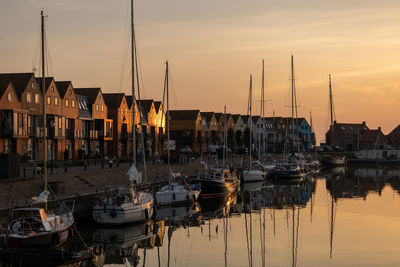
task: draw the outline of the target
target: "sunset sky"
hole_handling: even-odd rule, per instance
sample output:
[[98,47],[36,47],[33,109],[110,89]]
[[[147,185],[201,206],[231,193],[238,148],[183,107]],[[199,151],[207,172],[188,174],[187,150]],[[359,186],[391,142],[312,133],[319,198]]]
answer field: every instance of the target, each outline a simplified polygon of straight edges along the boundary
[[[294,54],[296,83],[299,106],[299,115],[308,119],[311,110],[318,143],[324,139],[324,133],[328,127],[328,74],[332,73],[336,117],[339,122],[366,122],[371,129],[380,126],[386,135],[400,123],[400,81],[400,0],[338,0],[334,1],[314,0],[254,0],[250,1],[240,0],[197,1],[179,0],[136,0],[135,5],[135,23],[141,73],[145,98],[162,99],[165,59],[170,61],[171,77],[174,94],[172,107],[176,109],[199,109],[203,111],[222,112],[225,104],[229,113],[246,113],[249,82],[249,74],[253,74],[254,110],[259,115],[259,106],[261,79],[261,60],[265,59],[265,73],[266,77],[265,96],[272,101],[266,102],[266,115],[271,116],[274,109],[277,116],[289,116],[290,70],[290,55]],[[112,1],[108,0],[53,0],[49,1],[29,0],[0,0],[0,72],[31,72],[33,67],[39,67],[40,11],[43,7],[48,17],[46,21],[47,40],[50,54],[50,73],[58,80],[71,80],[75,87],[99,86],[106,92],[130,92],[129,18],[129,0]]]

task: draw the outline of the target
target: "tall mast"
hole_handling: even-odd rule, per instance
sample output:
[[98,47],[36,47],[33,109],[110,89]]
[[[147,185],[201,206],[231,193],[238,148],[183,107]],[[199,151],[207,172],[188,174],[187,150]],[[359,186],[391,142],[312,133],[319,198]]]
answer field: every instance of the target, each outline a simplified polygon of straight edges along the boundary
[[[45,33],[44,18],[43,9],[41,12],[41,38],[42,70],[42,83],[43,105],[43,141],[44,161],[43,165],[44,171],[44,191],[47,191],[47,149],[46,130],[47,127],[46,122],[46,98],[45,77],[45,43],[44,45],[45,39],[44,35]],[[47,212],[47,201],[46,199],[45,205],[45,209]]]
[[[261,147],[260,142],[263,138],[264,141],[265,139],[265,131],[264,112],[264,106],[265,102],[264,95],[264,60],[262,60],[262,77],[261,96],[260,115],[262,123],[262,127],[261,128],[262,132],[259,139],[258,160],[259,159],[260,161],[261,157]],[[263,142],[263,154],[265,154],[265,142]],[[262,138],[261,137],[262,134]]]
[[251,170],[252,152],[252,136],[253,128],[252,111],[252,76],[250,73],[250,80],[249,97],[249,108],[250,128],[250,132],[249,139],[250,137],[249,159],[249,169]]
[[293,55],[291,55],[291,92],[292,96],[291,103],[292,103],[291,108],[292,128],[292,150],[294,147],[294,136],[295,132],[294,127],[294,92],[294,68],[293,59]]
[[135,61],[134,59],[135,55],[134,50],[135,52],[134,25],[134,5],[133,0],[131,0],[131,68],[132,76],[131,74],[132,84],[132,89],[131,87],[132,93],[132,148],[133,160],[133,164],[136,164],[136,140],[135,121],[135,109],[136,105],[135,96],[135,70],[134,65]]
[[166,118],[167,136],[167,144],[168,170],[168,178],[170,185],[171,183],[171,175],[170,156],[170,132],[169,117],[170,119],[169,112],[169,88],[168,69],[168,61],[166,61],[166,67],[165,80],[166,94],[167,110],[166,114],[167,120]]
[[227,139],[227,127],[226,122],[227,124],[226,117],[226,106],[224,106],[224,140],[223,157],[223,166],[225,166],[226,156]]
[[331,78],[331,74],[329,74],[329,97],[330,111],[331,133],[331,147],[334,148],[334,133],[333,110],[333,99],[332,95]]

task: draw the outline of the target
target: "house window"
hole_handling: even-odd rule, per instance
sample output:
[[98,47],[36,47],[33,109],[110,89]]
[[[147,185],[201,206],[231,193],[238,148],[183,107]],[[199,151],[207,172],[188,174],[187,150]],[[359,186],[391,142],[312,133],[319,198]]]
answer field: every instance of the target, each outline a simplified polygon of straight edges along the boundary
[[104,105],[101,105],[101,110],[103,113],[104,109]]
[[35,103],[38,104],[39,104],[39,94],[35,93]]
[[69,99],[65,99],[65,107],[69,107]]
[[72,93],[72,90],[69,90],[69,95],[73,94]]
[[58,105],[58,97],[54,97],[54,103],[57,107]]
[[60,116],[58,119],[58,128],[61,129],[62,127],[62,119]]
[[8,101],[11,102],[13,101],[13,96],[11,92],[9,92],[8,95]]
[[31,89],[34,89],[34,83],[32,81],[31,85]]
[[97,112],[98,110],[99,112],[99,105],[97,103],[95,108]]
[[71,100],[71,104],[72,108],[75,108],[75,100]]
[[32,93],[31,92],[27,92],[27,102],[30,103],[32,102]]
[[121,108],[120,113],[123,114],[123,109],[122,110]]
[[52,92],[54,92],[54,86],[52,86],[51,89]]
[[51,103],[51,97],[49,96],[47,96],[47,105],[50,105]]

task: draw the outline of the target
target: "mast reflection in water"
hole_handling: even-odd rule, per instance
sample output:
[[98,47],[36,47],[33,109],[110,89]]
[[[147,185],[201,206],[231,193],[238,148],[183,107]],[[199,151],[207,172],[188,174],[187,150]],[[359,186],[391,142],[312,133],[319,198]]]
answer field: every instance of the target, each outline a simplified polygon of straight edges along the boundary
[[[399,214],[400,192],[400,169],[348,169],[340,168],[321,171],[318,177],[310,177],[295,181],[269,181],[242,188],[241,193],[236,195],[229,195],[213,201],[200,202],[199,205],[158,210],[156,219],[143,224],[114,229],[79,229],[89,247],[96,247],[97,256],[88,265],[103,266],[120,264],[124,266],[350,266],[358,265],[369,266],[397,266],[400,256],[397,249],[400,238]],[[65,248],[76,252],[76,247],[70,242]]]

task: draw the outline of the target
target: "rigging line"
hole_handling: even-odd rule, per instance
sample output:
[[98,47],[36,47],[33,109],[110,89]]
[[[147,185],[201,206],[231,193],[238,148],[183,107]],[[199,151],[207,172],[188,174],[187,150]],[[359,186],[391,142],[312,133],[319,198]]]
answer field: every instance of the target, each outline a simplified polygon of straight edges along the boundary
[[[39,74],[40,72],[40,66],[39,62],[40,54],[40,41],[41,33],[40,35],[41,30],[39,26],[38,29],[37,38],[33,55],[32,62],[32,70],[35,74],[36,70],[39,70]],[[37,65],[39,65],[39,69],[36,68]]]
[[[130,35],[130,31],[128,27],[129,15],[130,8],[129,7],[129,1],[126,1],[126,6],[125,11],[126,9],[125,17],[124,22],[125,20],[124,27],[123,37],[122,54],[122,63],[120,71],[119,92],[123,91],[122,90],[125,77],[128,54],[128,51],[130,47],[130,41],[128,45],[128,43],[131,39]],[[131,70],[129,73],[132,74]]]
[[297,219],[296,236],[295,253],[295,266],[297,266],[298,250],[298,243],[299,227],[299,220],[300,206],[298,206],[297,215]]
[[250,255],[249,242],[248,235],[247,218],[247,214],[245,211],[245,226],[246,238],[247,252],[249,267],[250,265]]
[[178,99],[176,90],[174,81],[173,74],[170,69],[169,73],[170,75],[169,74],[171,89],[172,95],[173,95],[175,103],[176,103],[176,108],[179,109],[180,109],[179,99],[178,101]]

